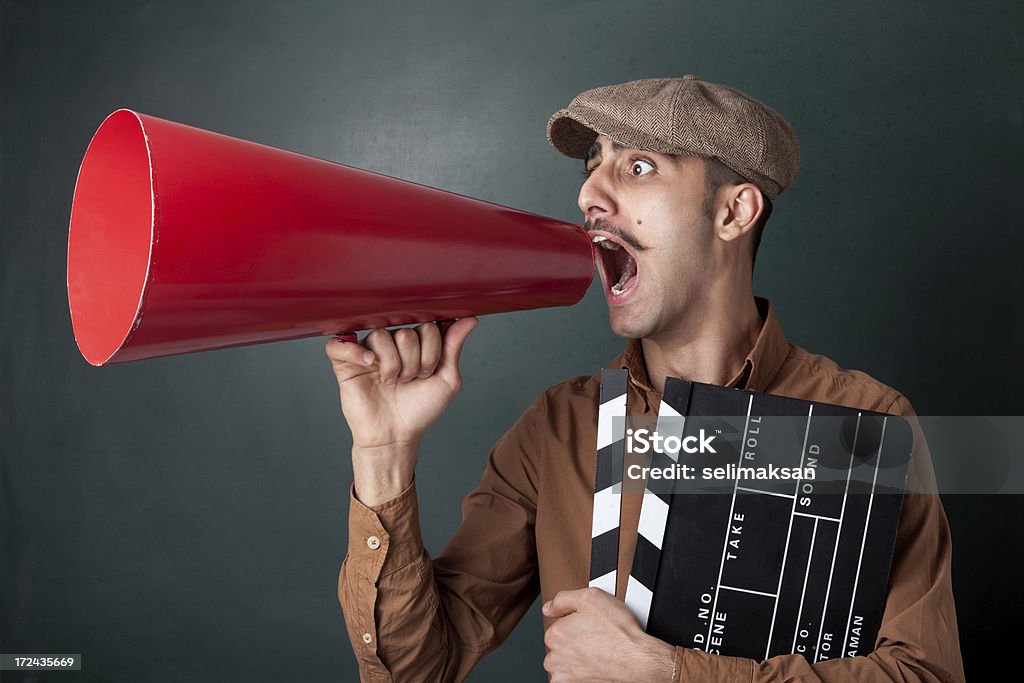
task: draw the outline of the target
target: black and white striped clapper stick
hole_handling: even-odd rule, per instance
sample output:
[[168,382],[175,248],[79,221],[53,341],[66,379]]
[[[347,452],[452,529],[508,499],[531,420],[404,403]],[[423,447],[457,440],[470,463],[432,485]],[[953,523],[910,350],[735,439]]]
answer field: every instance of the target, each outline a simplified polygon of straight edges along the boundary
[[[635,615],[643,628],[647,626],[665,533],[671,495],[671,491],[661,487],[657,493],[645,486],[642,502],[633,561],[626,588],[625,603]],[[682,438],[692,383],[674,378],[667,378],[656,427],[657,433],[665,437]],[[651,468],[670,468],[679,458],[678,450],[672,454],[654,450],[651,457]]]
[[599,588],[614,596],[616,587],[622,489],[626,404],[626,393],[627,371],[622,369],[603,369],[601,375],[600,402],[598,416],[596,455],[595,490],[593,501],[591,557],[589,586]]

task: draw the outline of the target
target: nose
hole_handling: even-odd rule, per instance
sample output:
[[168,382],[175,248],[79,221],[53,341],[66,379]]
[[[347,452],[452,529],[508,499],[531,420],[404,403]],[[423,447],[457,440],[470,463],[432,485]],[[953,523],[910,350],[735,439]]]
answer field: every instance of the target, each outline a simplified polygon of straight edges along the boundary
[[603,163],[598,166],[582,184],[578,197],[578,205],[583,213],[586,220],[602,217],[607,218],[615,213],[616,209],[609,173],[610,163]]

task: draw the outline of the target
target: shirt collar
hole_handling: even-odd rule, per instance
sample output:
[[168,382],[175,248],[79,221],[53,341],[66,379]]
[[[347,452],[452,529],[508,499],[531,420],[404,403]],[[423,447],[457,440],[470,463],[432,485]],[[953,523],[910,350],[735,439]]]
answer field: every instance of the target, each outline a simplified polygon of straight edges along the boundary
[[[773,304],[767,298],[754,296],[755,302],[762,319],[762,327],[753,347],[747,355],[742,369],[726,386],[758,391],[765,391],[780,369],[789,352],[789,345],[784,335]],[[657,393],[651,386],[643,356],[642,346],[639,339],[630,339],[626,348],[608,367],[627,369],[632,382],[645,391]]]

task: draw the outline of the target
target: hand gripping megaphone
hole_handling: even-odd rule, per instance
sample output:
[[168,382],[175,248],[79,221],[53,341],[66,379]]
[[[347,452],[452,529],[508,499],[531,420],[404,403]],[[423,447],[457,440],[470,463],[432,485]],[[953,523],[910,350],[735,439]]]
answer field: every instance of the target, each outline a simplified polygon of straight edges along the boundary
[[574,304],[583,297],[595,272],[591,240],[579,226],[122,109],[109,114],[90,141],[78,175],[71,212],[67,265],[68,298],[75,338],[83,357],[93,365],[475,315]]

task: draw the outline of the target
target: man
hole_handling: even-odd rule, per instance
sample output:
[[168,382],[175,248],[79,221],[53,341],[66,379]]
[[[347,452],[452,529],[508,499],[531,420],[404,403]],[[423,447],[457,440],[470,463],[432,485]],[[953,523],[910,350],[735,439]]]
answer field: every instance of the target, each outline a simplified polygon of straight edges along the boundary
[[[873,653],[810,664],[800,655],[779,656],[762,663],[672,646],[645,634],[620,599],[587,586],[599,374],[567,380],[544,393],[492,449],[480,486],[465,498],[463,523],[437,559],[428,558],[420,537],[413,473],[419,439],[460,389],[459,353],[476,320],[468,317],[453,324],[443,338],[435,325],[370,333],[361,344],[329,342],[326,348],[339,384],[343,412],[352,430],[354,485],[351,502],[349,552],[340,573],[339,596],[364,681],[462,680],[477,660],[502,642],[538,594],[542,594],[548,654],[543,663],[553,681],[786,681],[963,680],[950,579],[950,539],[944,514],[936,495],[909,494],[904,503],[883,623]],[[667,376],[911,416],[911,404],[894,389],[786,342],[772,303],[752,296],[752,268],[757,245],[773,200],[794,181],[800,159],[796,134],[778,113],[738,91],[689,77],[632,82],[583,92],[548,122],[548,140],[566,156],[585,159],[587,176],[578,196],[586,227],[596,243],[612,329],[631,342],[610,366],[628,369],[631,414],[655,416]],[[621,598],[634,547],[640,496],[623,494],[617,595]],[[932,476],[926,452],[915,457],[911,476],[926,484]]]

